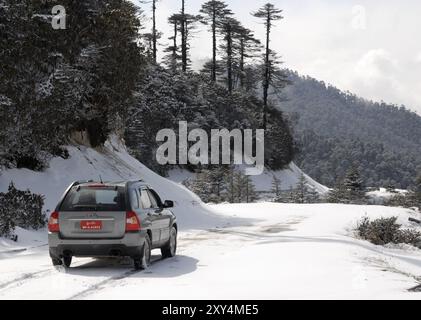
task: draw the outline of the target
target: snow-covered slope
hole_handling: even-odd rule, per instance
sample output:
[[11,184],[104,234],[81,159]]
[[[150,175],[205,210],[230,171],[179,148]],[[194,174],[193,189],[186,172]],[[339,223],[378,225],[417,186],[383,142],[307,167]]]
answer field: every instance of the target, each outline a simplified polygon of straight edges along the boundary
[[294,164],[296,163],[291,163],[287,169],[279,171],[272,171],[266,170],[262,175],[251,177],[256,187],[256,190],[262,192],[270,192],[272,188],[272,182],[274,177],[278,178],[282,186],[282,190],[287,190],[296,187],[302,174],[305,178],[308,184],[321,194],[325,194],[330,190],[326,187],[317,182],[307,175],[299,168]]
[[[286,169],[278,171],[271,171],[266,169],[262,175],[256,176],[252,176],[253,182],[256,188],[256,191],[270,193],[272,188],[272,184],[274,177],[278,178],[282,186],[282,190],[289,190],[297,185],[302,174],[303,174],[307,181],[309,185],[322,195],[326,194],[330,189],[324,186],[317,182],[307,175],[299,168],[292,162]],[[190,172],[186,170],[177,169],[173,170],[169,173],[169,179],[175,182],[180,183],[186,180],[195,179],[195,174]]]
[[[202,204],[200,199],[181,184],[184,180],[194,178],[194,174],[184,170],[174,170],[170,172],[169,180],[159,176],[128,154],[125,146],[116,136],[112,136],[102,148],[94,149],[83,146],[67,146],[71,158],[66,160],[61,158],[53,158],[50,163],[49,168],[42,172],[36,172],[25,169],[15,169],[3,171],[0,176],[0,192],[6,191],[11,181],[21,190],[30,189],[32,192],[45,195],[45,210],[52,211],[63,193],[72,182],[79,180],[94,180],[98,181],[100,177],[105,181],[134,180],[141,179],[145,181],[158,191],[162,197],[169,200],[174,199],[177,205],[175,209],[182,223],[186,227],[200,226],[202,222],[211,216],[208,208]],[[293,162],[286,170],[273,172],[266,170],[262,175],[252,177],[258,192],[270,192],[274,175],[281,180],[283,190],[287,190],[295,186],[303,173]],[[320,193],[325,193],[328,189],[305,175],[308,182]]]
[[52,159],[48,169],[43,172],[38,172],[22,169],[5,170],[0,176],[0,192],[6,191],[12,180],[16,187],[23,190],[29,188],[32,192],[45,195],[45,210],[54,210],[57,203],[65,190],[72,182],[80,180],[99,180],[101,175],[103,181],[137,180],[142,179],[152,186],[166,200],[176,200],[176,206],[174,210],[178,217],[182,228],[191,228],[200,227],[208,221],[215,218],[197,196],[181,185],[165,179],[153,172],[129,155],[124,145],[116,136],[112,136],[101,149],[94,149],[81,146],[68,146],[70,158],[66,160],[59,158]]

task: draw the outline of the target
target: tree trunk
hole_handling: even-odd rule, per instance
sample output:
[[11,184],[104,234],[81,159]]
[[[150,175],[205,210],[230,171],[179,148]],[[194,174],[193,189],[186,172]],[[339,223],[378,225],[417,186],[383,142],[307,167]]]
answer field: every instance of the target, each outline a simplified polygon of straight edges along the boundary
[[244,78],[245,64],[245,47],[244,40],[242,37],[240,45],[240,84],[241,88],[244,88],[245,84]]
[[233,87],[232,66],[232,31],[230,25],[227,30],[227,70],[228,86],[228,90],[231,94],[232,93]]
[[247,203],[251,202],[249,200],[250,196],[249,187],[249,183],[247,180],[246,185],[246,203]]
[[267,118],[268,98],[268,94],[270,82],[270,39],[271,23],[271,19],[270,12],[268,12],[267,21],[266,49],[265,66],[265,73],[263,87],[263,99],[264,103],[263,116],[263,129],[266,130],[267,128]]
[[175,20],[174,23],[174,31],[173,48],[172,56],[173,62],[172,61],[173,66],[172,67],[174,72],[176,71],[177,67],[177,41],[178,29],[177,20]]
[[155,64],[157,61],[157,39],[156,20],[156,0],[153,0],[153,38],[153,58]]
[[212,31],[213,41],[213,52],[212,71],[212,81],[216,82],[216,78],[217,60],[216,62],[217,56],[217,48],[216,29],[216,8],[214,8],[213,11]]
[[182,48],[182,68],[183,72],[187,72],[187,42],[186,27],[185,8],[185,0],[182,0],[181,22],[181,28]]

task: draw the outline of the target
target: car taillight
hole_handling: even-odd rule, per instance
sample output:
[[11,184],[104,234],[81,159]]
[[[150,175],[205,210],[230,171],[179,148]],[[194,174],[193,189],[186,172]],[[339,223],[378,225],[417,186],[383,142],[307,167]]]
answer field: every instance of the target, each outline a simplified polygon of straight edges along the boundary
[[59,213],[56,211],[52,213],[48,222],[48,228],[49,232],[56,233],[60,232],[59,223]]
[[131,232],[140,231],[141,229],[141,224],[139,219],[136,213],[132,211],[128,211],[126,215],[126,232]]

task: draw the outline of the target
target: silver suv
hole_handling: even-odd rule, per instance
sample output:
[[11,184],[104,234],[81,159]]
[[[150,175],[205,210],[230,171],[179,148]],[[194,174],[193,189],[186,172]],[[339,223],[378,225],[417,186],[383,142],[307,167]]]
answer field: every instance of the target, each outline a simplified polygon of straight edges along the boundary
[[60,201],[56,209],[51,215],[48,225],[49,235],[49,251],[54,266],[63,265],[68,268],[71,264],[73,257],[131,257],[137,270],[144,270],[151,264],[151,250],[160,248],[163,258],[175,257],[177,248],[177,233],[178,229],[176,217],[169,209],[174,207],[173,201],[162,202],[159,196],[155,191],[142,181],[131,182],[101,183],[89,181],[90,182],[75,182],[67,190]]

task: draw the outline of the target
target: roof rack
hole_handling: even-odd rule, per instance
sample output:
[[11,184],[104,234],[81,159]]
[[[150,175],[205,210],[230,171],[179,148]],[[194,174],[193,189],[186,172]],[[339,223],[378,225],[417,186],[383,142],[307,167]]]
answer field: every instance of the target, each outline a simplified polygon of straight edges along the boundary
[[72,186],[76,186],[86,183],[92,183],[95,181],[93,180],[82,180],[74,182]]

